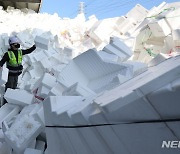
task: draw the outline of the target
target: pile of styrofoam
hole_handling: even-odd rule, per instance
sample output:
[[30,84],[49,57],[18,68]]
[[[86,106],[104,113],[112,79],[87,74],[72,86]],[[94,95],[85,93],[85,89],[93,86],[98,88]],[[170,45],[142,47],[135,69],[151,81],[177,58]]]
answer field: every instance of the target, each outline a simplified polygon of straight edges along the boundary
[[[138,124],[134,123],[128,124],[137,121],[175,119],[179,117],[180,71],[180,60],[179,56],[180,36],[180,24],[178,14],[180,14],[180,3],[166,4],[164,1],[162,4],[149,10],[138,4],[124,16],[100,20],[93,15],[87,21],[83,14],[79,14],[76,18],[72,19],[66,18],[62,19],[56,14],[53,15],[36,13],[31,10],[24,9],[20,10],[8,7],[7,11],[0,10],[0,47],[1,45],[0,53],[1,57],[9,48],[8,40],[11,35],[16,35],[20,41],[22,50],[28,48],[35,44],[37,49],[30,54],[23,56],[23,64],[24,68],[23,73],[19,76],[18,89],[8,89],[4,95],[4,84],[7,80],[7,68],[2,68],[1,73],[1,101],[3,97],[9,102],[0,108],[0,153],[3,154],[35,154],[50,153],[54,154],[61,153],[120,153],[124,154],[135,153],[139,154],[150,153],[164,153],[168,152],[161,148],[161,141],[166,140],[176,140],[180,137],[179,122],[142,123]],[[173,149],[175,154],[177,149]]]

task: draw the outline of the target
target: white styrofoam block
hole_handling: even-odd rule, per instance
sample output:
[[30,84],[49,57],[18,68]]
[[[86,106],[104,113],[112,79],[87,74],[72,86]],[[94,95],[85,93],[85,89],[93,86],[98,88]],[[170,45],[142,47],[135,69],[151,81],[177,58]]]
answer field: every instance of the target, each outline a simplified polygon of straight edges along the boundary
[[24,152],[24,154],[43,154],[43,152],[44,151],[35,149],[27,148],[26,149]]
[[49,39],[45,38],[46,37],[36,36],[35,40],[34,41],[36,45],[36,47],[38,47],[42,49],[48,50],[49,46]]
[[148,25],[150,28],[152,32],[155,37],[164,37],[171,33],[171,29],[170,28],[164,19],[159,20],[155,21],[154,21],[148,24]]
[[6,67],[2,67],[0,71],[0,85],[2,85],[6,83],[8,78],[8,69]]
[[135,22],[136,23],[141,22],[147,15],[148,14],[148,10],[144,8],[144,7],[139,4],[138,4],[126,14],[126,17],[133,19]]
[[41,82],[42,80],[42,84],[48,88],[51,88],[55,86],[56,82],[56,78],[48,73],[45,73],[44,76],[43,75]]
[[16,115],[19,113],[20,109],[17,105],[6,103],[8,104],[3,105],[0,109],[0,118],[1,116],[0,123],[0,128],[2,128],[2,123],[5,119],[7,122],[9,121]]
[[35,121],[33,117],[26,115],[24,115],[24,116],[15,121],[10,128],[6,131],[4,135],[5,135],[5,139],[8,144],[14,149],[14,151],[18,152],[22,152],[32,143],[42,130],[42,128],[41,124],[37,121]]
[[61,96],[63,92],[65,89],[65,87],[58,83],[56,83],[56,84],[50,91],[48,95],[49,96]]
[[15,104],[19,105],[24,107],[24,106],[32,104],[33,100],[33,98],[34,96],[25,90],[17,89],[12,89],[8,88],[4,96],[4,97],[7,101],[8,103]]
[[4,40],[4,45],[5,47],[9,47],[9,37],[5,37]]
[[51,89],[46,87],[46,86],[41,85],[38,89],[37,94],[39,96],[43,98],[46,98],[48,95]]
[[173,30],[172,33],[174,44],[176,46],[180,46],[180,29],[175,29],[177,30]]

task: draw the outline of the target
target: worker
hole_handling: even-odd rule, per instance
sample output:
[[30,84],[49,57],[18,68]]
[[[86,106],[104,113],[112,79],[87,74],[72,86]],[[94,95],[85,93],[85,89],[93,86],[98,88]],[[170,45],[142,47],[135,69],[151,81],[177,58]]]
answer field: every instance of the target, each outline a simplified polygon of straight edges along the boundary
[[[17,37],[13,36],[9,38],[9,43],[10,47],[6,53],[5,53],[0,62],[0,69],[2,68],[5,63],[6,63],[6,66],[9,70],[8,75],[8,79],[5,85],[5,90],[6,92],[7,88],[16,89],[17,87],[18,81],[18,77],[22,72],[23,68],[22,63],[22,59],[23,55],[28,54],[35,50],[36,48],[36,46],[34,44],[31,48],[24,50],[20,49],[20,43]],[[7,103],[7,102],[4,98],[4,104]]]

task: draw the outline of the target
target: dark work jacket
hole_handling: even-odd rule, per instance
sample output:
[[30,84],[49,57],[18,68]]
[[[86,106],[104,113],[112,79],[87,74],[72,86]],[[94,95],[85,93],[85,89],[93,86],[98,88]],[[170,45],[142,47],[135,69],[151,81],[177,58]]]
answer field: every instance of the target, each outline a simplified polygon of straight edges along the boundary
[[[23,66],[21,65],[17,67],[8,66],[7,68],[10,70],[19,70],[19,72],[18,73],[10,72],[9,73],[10,76],[17,76],[21,74],[23,69]],[[9,62],[10,58],[9,60],[8,52],[6,52],[2,58],[0,62],[0,66],[2,67],[6,62]],[[22,55],[24,55],[28,54],[32,52],[36,49],[36,47],[34,44],[31,48],[24,50],[22,50]],[[8,51],[12,51],[14,54],[16,58],[17,61],[18,58],[18,51],[17,50],[9,49],[8,50]]]

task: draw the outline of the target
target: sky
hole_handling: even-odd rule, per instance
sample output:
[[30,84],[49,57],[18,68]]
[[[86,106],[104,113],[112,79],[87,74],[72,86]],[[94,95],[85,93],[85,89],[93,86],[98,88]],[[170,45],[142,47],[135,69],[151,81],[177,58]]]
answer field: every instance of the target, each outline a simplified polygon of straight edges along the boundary
[[[80,2],[84,2],[84,11],[86,18],[94,14],[99,19],[103,19],[107,18],[116,17],[124,15],[130,10],[137,4],[140,4],[149,10],[150,9],[154,6],[157,6],[163,2],[163,0],[42,0],[42,4],[40,12],[42,13],[45,12],[51,14],[57,13],[59,16],[63,18],[64,17],[72,18],[76,17],[78,13],[79,7]],[[166,0],[167,3],[177,2],[179,0]]]

